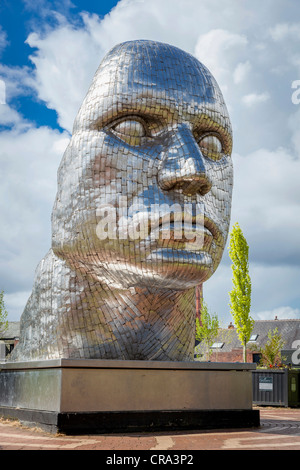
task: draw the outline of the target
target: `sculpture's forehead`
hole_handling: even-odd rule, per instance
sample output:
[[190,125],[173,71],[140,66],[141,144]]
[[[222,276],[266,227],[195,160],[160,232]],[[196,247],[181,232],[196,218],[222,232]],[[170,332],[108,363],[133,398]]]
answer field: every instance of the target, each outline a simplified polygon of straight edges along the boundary
[[82,107],[89,124],[96,119],[100,125],[116,115],[134,112],[143,112],[157,114],[167,111],[172,116],[187,114],[191,116],[205,113],[214,118],[226,127],[230,127],[228,113],[220,90],[215,80],[207,68],[191,55],[177,48],[159,43],[147,44],[137,41],[125,47],[117,46],[103,60],[96,74]]
[[158,94],[161,90],[172,94],[172,93],[193,95],[203,100],[210,102],[214,102],[216,91],[215,84],[212,76],[208,70],[198,61],[193,57],[185,52],[175,48],[165,47],[140,48],[131,50],[120,51],[108,55],[99,69],[99,83],[102,79],[102,72],[109,73],[110,77],[109,83],[114,83],[118,82],[124,85],[123,89],[127,86],[133,91],[143,88],[153,88]]

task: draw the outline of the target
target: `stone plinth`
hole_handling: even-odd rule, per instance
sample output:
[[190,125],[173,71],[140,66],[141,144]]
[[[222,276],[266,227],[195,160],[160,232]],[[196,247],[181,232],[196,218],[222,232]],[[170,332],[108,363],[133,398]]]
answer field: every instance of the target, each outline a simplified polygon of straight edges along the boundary
[[0,415],[7,417],[16,418],[48,430],[73,433],[78,432],[121,432],[180,429],[201,429],[233,427],[251,427],[259,425],[259,414],[257,410],[252,410],[252,372],[255,368],[255,364],[184,362],[133,361],[109,360],[83,360],[60,359],[56,360],[10,363],[2,363],[0,374]]

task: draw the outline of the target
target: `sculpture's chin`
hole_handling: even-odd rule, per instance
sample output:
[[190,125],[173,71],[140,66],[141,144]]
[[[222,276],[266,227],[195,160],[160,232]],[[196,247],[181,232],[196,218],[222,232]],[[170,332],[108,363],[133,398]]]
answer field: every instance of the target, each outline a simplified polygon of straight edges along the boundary
[[86,266],[87,272],[102,284],[106,284],[108,289],[120,288],[125,289],[132,287],[143,287],[161,289],[186,290],[194,287],[208,280],[215,270],[210,263],[192,263],[191,259],[185,260],[178,255],[178,260],[167,258],[158,260],[158,256],[141,263],[121,263],[110,261],[104,270],[103,266],[90,265]]
[[220,261],[222,252],[220,248],[213,255],[208,251],[191,251],[187,249],[177,249],[157,247],[149,252],[135,251],[135,257],[130,257],[130,252],[122,256],[120,250],[113,251],[106,246],[103,250],[95,251],[92,256],[83,252],[79,253],[77,249],[70,249],[54,250],[59,257],[65,260],[71,269],[97,281],[108,289],[126,289],[132,287],[144,287],[181,290],[189,289],[208,280],[215,271]]

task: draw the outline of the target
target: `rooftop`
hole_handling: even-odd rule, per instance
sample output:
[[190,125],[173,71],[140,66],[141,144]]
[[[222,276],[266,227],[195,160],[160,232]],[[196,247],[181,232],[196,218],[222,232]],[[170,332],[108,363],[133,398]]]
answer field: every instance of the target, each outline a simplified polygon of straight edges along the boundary
[[[273,320],[256,320],[251,335],[251,339],[248,343],[248,345],[253,344],[253,345],[264,346],[268,339],[268,334],[270,330],[273,331],[277,328],[278,332],[285,343],[284,345],[284,349],[292,349],[292,345],[295,340],[300,340],[300,319],[277,319],[277,317]],[[231,323],[227,328],[220,329],[219,334],[215,337],[213,346],[220,351],[224,352],[228,352],[234,349],[240,349],[242,346],[237,334],[237,331]],[[202,350],[201,343],[196,346],[196,348],[199,352]]]
[[13,339],[19,337],[20,333],[20,323],[19,321],[16,321],[12,322],[8,322],[8,328],[0,335],[0,339],[5,340],[9,339]]

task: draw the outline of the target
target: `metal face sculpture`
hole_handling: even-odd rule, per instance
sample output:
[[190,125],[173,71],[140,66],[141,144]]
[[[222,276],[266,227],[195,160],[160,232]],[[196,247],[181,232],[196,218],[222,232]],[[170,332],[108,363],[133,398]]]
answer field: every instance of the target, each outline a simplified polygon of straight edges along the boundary
[[117,45],[103,59],[75,120],[72,137],[58,170],[58,189],[52,215],[52,248],[38,266],[33,290],[21,319],[21,338],[12,355],[13,360],[64,358],[141,359],[150,360],[193,360],[195,331],[195,286],[205,282],[215,271],[221,259],[229,228],[232,186],[232,136],[229,116],[219,87],[207,68],[192,56],[173,46],[152,41],[138,40]]

